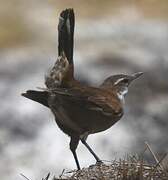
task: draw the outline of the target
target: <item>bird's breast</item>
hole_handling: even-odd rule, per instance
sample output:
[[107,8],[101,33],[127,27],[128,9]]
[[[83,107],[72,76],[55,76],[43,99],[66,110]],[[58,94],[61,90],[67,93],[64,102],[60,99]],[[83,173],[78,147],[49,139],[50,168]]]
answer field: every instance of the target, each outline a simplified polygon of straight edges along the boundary
[[122,117],[123,113],[123,111],[112,112],[104,111],[100,108],[88,108],[87,104],[82,104],[78,102],[73,102],[64,100],[61,98],[53,96],[54,97],[51,97],[49,102],[50,106],[50,107],[56,118],[56,121],[59,127],[67,134],[71,136],[72,133],[81,134],[86,133],[84,132],[95,133],[100,132],[105,130],[109,128],[113,125]]

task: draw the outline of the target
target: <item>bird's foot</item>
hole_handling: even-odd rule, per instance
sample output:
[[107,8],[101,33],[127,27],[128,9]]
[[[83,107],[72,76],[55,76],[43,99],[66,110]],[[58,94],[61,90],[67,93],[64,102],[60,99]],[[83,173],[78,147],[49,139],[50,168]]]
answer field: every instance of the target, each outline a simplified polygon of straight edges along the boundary
[[104,164],[102,160],[99,159],[96,163],[96,165],[100,165]]

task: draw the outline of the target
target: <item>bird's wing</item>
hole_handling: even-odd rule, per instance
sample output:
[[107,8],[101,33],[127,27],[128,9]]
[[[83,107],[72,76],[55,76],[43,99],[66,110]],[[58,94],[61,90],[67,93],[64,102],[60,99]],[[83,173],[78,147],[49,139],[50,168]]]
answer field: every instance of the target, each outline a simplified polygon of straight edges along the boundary
[[102,113],[110,116],[111,115],[117,115],[122,114],[122,109],[120,105],[120,102],[118,100],[114,99],[113,100],[111,96],[106,94],[106,96],[99,95],[95,96],[88,97],[89,101],[93,103],[93,107],[90,107],[90,109],[94,109],[94,107],[98,107],[98,108],[96,108],[97,111],[98,109],[99,108],[101,109],[98,111],[102,111]]
[[54,94],[55,93],[59,95],[63,98],[74,103],[76,102],[89,110],[100,112],[101,112],[105,115],[109,116],[121,114],[122,112],[122,110],[119,101],[115,99],[117,98],[112,98],[111,94],[102,95],[104,94],[102,93],[92,92],[90,93],[89,91],[82,89],[66,89],[58,88],[54,90]]

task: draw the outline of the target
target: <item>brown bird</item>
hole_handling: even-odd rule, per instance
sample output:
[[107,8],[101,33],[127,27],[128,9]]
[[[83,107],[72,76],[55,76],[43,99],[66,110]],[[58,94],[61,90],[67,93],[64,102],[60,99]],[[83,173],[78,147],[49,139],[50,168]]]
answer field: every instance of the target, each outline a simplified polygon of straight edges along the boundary
[[54,66],[45,78],[45,83],[47,88],[42,91],[29,90],[25,93],[21,94],[25,97],[40,103],[50,108],[55,117],[56,122],[61,130],[70,137],[70,149],[72,152],[78,169],[79,171],[80,167],[76,152],[79,141],[81,141],[93,155],[97,162],[102,162],[86,142],[88,135],[100,132],[105,130],[109,128],[117,122],[123,115],[124,98],[128,91],[128,87],[132,81],[133,81],[143,74],[142,72],[135,73],[130,75],[118,74],[120,75],[113,75],[109,77],[98,87],[93,87],[87,86],[81,83],[74,78],[73,52],[74,40],[74,28],[75,22],[73,9],[67,9],[62,11],[60,15],[58,29],[58,54],[59,56]]

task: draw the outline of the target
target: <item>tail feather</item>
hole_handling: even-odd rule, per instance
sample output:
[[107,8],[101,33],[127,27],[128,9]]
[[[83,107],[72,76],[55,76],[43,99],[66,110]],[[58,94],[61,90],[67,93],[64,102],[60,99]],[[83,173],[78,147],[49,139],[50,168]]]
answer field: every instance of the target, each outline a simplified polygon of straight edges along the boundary
[[46,91],[39,91],[29,90],[25,93],[22,93],[21,95],[27,98],[37,102],[47,107],[49,107],[48,102],[48,92]]
[[60,15],[58,27],[58,55],[61,56],[63,52],[64,52],[69,62],[69,64],[72,64],[73,66],[73,56],[74,38],[74,32],[75,20],[74,13],[73,9],[67,9],[63,11],[62,11]]

